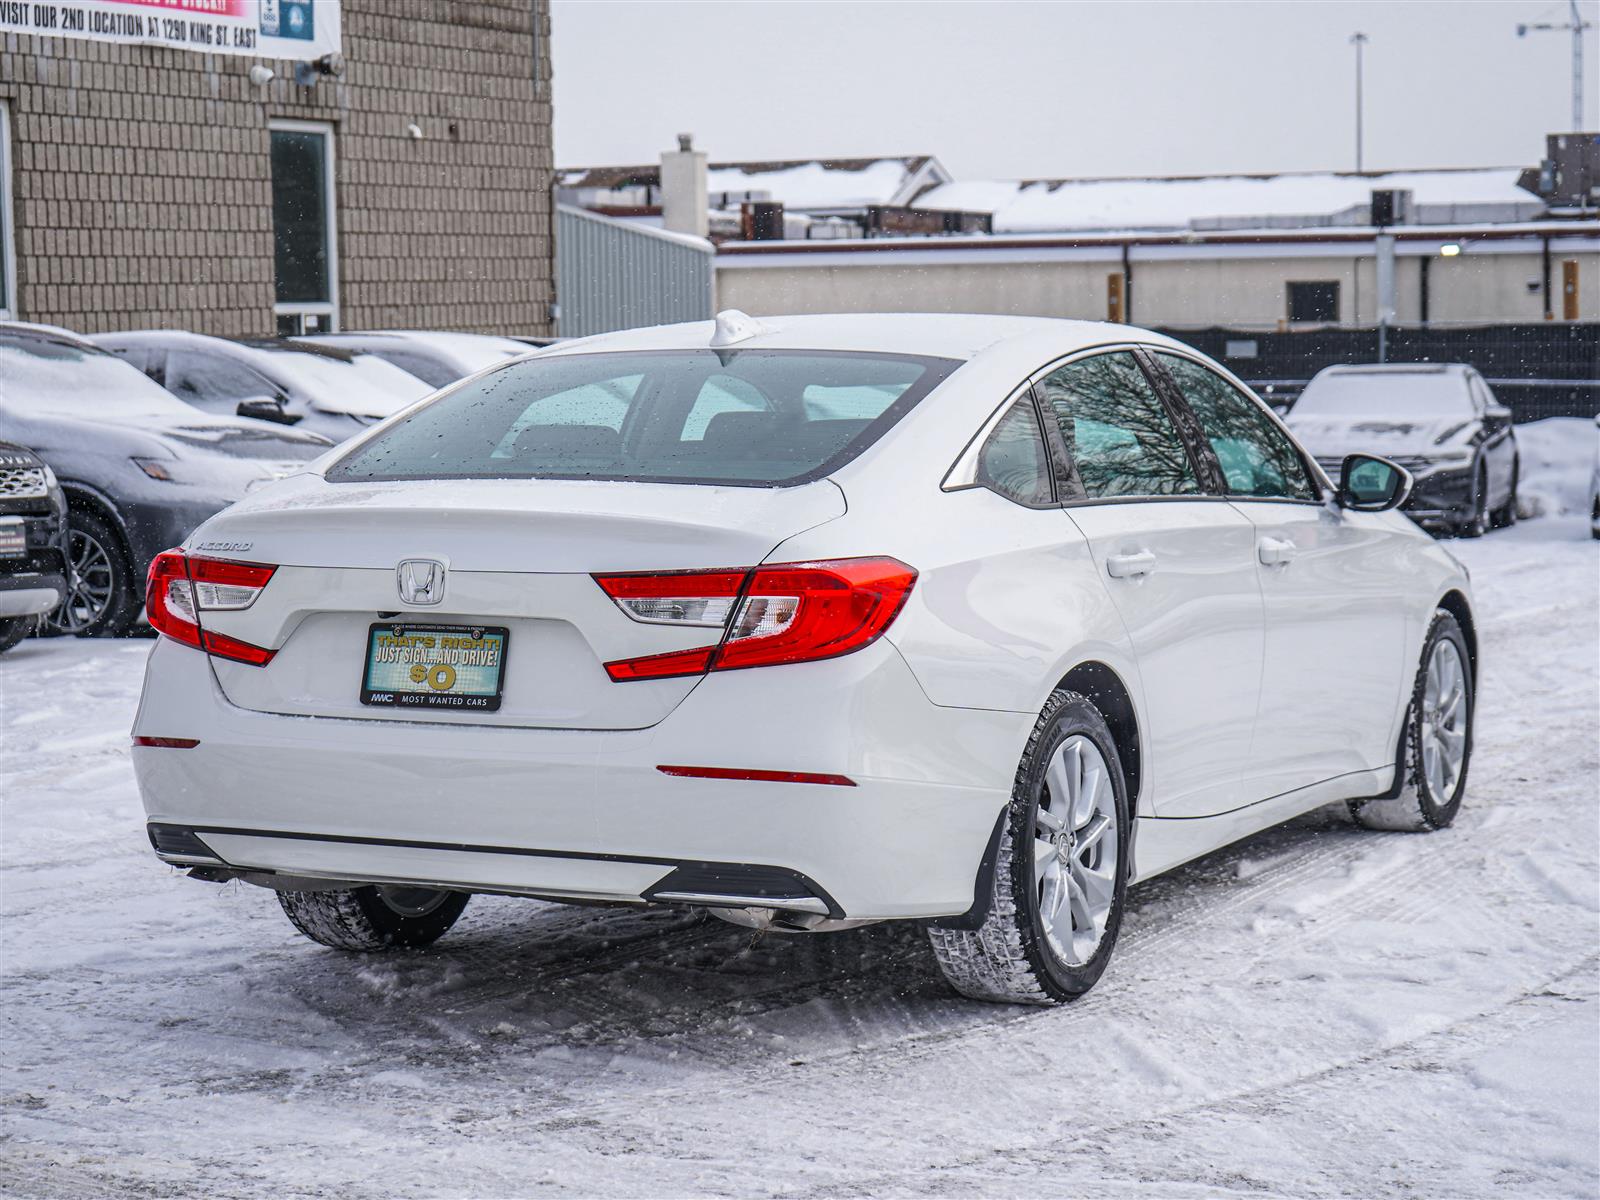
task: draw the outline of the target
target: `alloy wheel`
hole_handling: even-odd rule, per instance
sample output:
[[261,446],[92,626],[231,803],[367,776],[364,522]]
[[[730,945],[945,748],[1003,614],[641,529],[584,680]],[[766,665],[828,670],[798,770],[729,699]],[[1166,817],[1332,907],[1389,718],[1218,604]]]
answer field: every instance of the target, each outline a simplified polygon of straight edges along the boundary
[[1448,803],[1459,781],[1466,752],[1468,714],[1466,700],[1465,674],[1460,652],[1452,641],[1442,638],[1436,642],[1429,660],[1422,703],[1420,741],[1422,771],[1434,802],[1440,804]]
[[1115,898],[1119,843],[1116,798],[1107,763],[1094,742],[1083,735],[1067,737],[1051,756],[1035,813],[1033,868],[1040,922],[1051,951],[1066,965],[1077,967],[1090,962],[1103,939]]
[[44,620],[48,631],[57,634],[75,635],[87,630],[103,617],[113,600],[115,589],[115,565],[110,551],[88,532],[75,527],[69,530],[67,592],[61,604]]

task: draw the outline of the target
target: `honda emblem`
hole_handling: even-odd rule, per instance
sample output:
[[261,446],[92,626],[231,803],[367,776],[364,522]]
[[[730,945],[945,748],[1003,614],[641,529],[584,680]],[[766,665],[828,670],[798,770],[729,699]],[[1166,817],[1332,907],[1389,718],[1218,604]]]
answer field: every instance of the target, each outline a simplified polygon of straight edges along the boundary
[[407,604],[422,606],[437,605],[443,600],[446,568],[440,561],[424,559],[401,560],[397,569],[397,586],[400,599]]

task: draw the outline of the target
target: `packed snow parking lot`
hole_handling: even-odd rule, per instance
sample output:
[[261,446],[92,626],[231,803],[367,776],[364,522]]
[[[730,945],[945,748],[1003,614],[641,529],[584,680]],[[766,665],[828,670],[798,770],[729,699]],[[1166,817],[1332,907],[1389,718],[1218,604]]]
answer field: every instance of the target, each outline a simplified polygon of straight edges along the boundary
[[1091,996],[1057,1010],[1007,1009],[952,998],[915,927],[884,926],[811,937],[761,936],[684,912],[573,908],[480,896],[453,932],[429,952],[361,957],[327,951],[296,936],[264,889],[194,883],[152,858],[128,759],[127,737],[148,641],[33,640],[0,659],[3,971],[0,975],[0,1191],[20,1195],[438,1195],[933,1194],[1593,1196],[1600,1185],[1600,1002],[1597,997],[1600,578],[1584,512],[1593,427],[1573,420],[1521,429],[1531,521],[1451,548],[1473,572],[1484,653],[1476,751],[1466,805],[1453,828],[1429,836],[1362,832],[1335,809],[1316,813],[1135,888],[1116,961]]

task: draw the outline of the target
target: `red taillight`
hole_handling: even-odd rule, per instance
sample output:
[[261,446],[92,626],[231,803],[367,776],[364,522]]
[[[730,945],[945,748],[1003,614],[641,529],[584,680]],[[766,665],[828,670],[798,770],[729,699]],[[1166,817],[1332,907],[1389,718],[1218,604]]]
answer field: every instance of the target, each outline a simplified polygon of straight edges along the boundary
[[250,606],[274,574],[276,566],[186,556],[180,549],[161,552],[151,563],[147,581],[146,608],[149,624],[163,635],[216,656],[257,666],[267,665],[275,651],[202,629],[199,614],[208,611],[242,610]]
[[914,569],[892,558],[875,557],[769,565],[750,569],[634,575],[595,576],[601,587],[634,619],[654,623],[699,625],[724,629],[722,640],[710,645],[605,664],[613,681],[674,677],[714,671],[821,660],[851,653],[875,641],[898,615],[918,577]]

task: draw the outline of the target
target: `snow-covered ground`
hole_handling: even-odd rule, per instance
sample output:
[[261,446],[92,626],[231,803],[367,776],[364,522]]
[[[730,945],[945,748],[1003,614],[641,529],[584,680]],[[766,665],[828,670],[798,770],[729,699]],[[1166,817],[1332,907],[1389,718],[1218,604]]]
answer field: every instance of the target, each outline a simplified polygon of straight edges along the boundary
[[1485,656],[1476,752],[1467,804],[1453,829],[1428,836],[1363,833],[1333,811],[1315,814],[1135,889],[1116,962],[1090,998],[1057,1010],[1008,1009],[965,1002],[946,992],[915,928],[885,927],[807,938],[766,937],[674,912],[636,913],[480,897],[431,953],[349,958],[298,938],[265,890],[189,882],[150,855],[128,760],[127,735],[147,642],[30,641],[0,661],[0,1193],[59,1196],[937,1195],[1594,1197],[1600,1188],[1600,554],[1567,496],[1583,492],[1594,433],[1573,421],[1523,434],[1531,485],[1547,516],[1453,548],[1475,575]]

